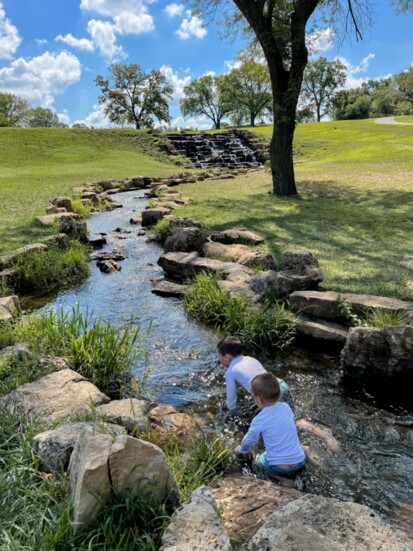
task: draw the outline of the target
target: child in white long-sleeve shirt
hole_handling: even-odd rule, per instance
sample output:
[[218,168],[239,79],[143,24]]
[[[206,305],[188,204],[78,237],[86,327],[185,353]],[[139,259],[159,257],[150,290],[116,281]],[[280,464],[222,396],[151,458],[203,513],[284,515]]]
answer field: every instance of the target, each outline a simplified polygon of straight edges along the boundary
[[[254,358],[242,355],[242,344],[236,337],[228,336],[219,342],[217,346],[219,361],[223,366],[228,368],[226,374],[226,405],[231,415],[236,412],[237,398],[236,384],[241,385],[247,392],[251,393],[251,382],[256,375],[267,373],[267,372],[260,362]],[[282,379],[278,379],[281,393],[280,400],[288,403],[293,410],[293,406],[292,397],[288,386]]]
[[280,390],[277,378],[269,372],[255,376],[251,383],[251,391],[253,395],[255,404],[261,409],[260,413],[254,418],[248,432],[242,441],[239,451],[240,455],[250,453],[261,436],[264,442],[265,452],[255,457],[253,464],[253,470],[256,474],[269,473],[285,476],[294,475],[304,467],[306,462],[306,456],[298,438],[293,412],[287,403],[279,402]]

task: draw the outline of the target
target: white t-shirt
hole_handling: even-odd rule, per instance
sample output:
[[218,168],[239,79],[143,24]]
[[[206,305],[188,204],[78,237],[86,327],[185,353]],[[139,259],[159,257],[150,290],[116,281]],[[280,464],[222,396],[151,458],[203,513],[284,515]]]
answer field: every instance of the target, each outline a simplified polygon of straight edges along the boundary
[[240,448],[240,453],[249,453],[262,435],[266,452],[267,461],[270,466],[281,465],[292,465],[302,462],[305,457],[305,453],[299,441],[295,424],[294,415],[289,405],[284,402],[278,402],[273,405],[264,407],[256,417],[252,421],[250,428],[248,432],[242,441]]
[[242,355],[233,359],[226,372],[226,404],[229,410],[232,411],[236,409],[237,398],[236,389],[236,383],[240,384],[247,392],[251,393],[251,382],[255,376],[266,373],[265,369],[259,361],[251,357]]

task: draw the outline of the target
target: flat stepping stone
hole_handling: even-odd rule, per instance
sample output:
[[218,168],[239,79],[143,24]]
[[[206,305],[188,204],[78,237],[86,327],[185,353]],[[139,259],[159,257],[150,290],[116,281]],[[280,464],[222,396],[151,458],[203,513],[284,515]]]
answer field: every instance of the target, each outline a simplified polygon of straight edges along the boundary
[[68,212],[59,212],[61,213],[56,213],[40,216],[36,216],[35,219],[39,221],[42,225],[49,226],[54,224],[58,221],[69,218],[78,220],[81,217],[77,214]]
[[253,249],[245,245],[239,244],[234,244],[228,245],[217,242],[206,242],[203,247],[204,253],[207,257],[220,257],[252,268],[259,267],[263,270],[276,270],[276,263],[274,258],[270,253],[263,251]]
[[220,232],[215,232],[210,235],[210,239],[214,242],[218,242],[226,245],[235,244],[251,245],[253,246],[258,245],[264,243],[265,239],[253,232],[247,230],[239,229],[233,229]]
[[22,385],[7,395],[0,398],[0,406],[4,407],[13,414],[28,417],[46,424],[51,424],[58,420],[90,412],[90,404],[100,405],[111,401],[99,389],[79,374],[70,369],[63,369],[44,376],[35,382]]
[[336,344],[342,347],[345,343],[348,335],[348,330],[345,326],[335,323],[323,320],[310,318],[304,315],[299,315],[296,330],[299,335],[305,336],[327,344]]
[[190,286],[188,285],[182,284],[164,279],[160,279],[152,282],[152,293],[160,296],[182,298]]

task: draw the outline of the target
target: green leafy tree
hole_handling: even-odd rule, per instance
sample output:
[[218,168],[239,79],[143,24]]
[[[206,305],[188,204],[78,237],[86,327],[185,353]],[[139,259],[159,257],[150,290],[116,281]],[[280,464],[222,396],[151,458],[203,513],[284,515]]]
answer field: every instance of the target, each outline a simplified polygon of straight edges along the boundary
[[232,111],[233,107],[228,100],[228,96],[224,92],[224,77],[220,76],[204,75],[198,79],[191,81],[188,85],[184,87],[184,96],[180,102],[180,108],[184,117],[193,116],[205,116],[212,121],[216,129],[220,129],[222,119]]
[[46,128],[55,127],[60,127],[60,122],[57,114],[53,110],[48,108],[37,107],[29,110],[27,114],[27,122],[28,126],[33,127],[48,127]]
[[255,125],[256,118],[264,113],[272,105],[272,95],[270,78],[268,69],[264,64],[250,60],[246,60],[238,67],[233,69],[229,74],[224,76],[223,81],[224,85],[223,87],[224,93],[227,97],[228,104],[233,106],[234,111],[242,113],[243,119],[247,113],[251,127]]
[[104,106],[104,110],[111,122],[122,125],[126,123],[135,125],[136,129],[153,127],[155,118],[161,122],[170,122],[168,99],[172,99],[173,87],[167,83],[166,77],[157,70],[153,70],[148,73],[143,72],[139,64],[120,64],[114,63],[109,66],[110,75],[108,79],[98,75],[95,80],[96,85],[100,87],[101,93],[98,102]]
[[321,57],[313,61],[310,61],[305,68],[301,94],[304,101],[315,113],[317,122],[320,122],[321,118],[329,113],[330,102],[335,92],[345,84],[347,72],[344,64],[339,60],[328,61],[325,57]]
[[[365,22],[369,19],[368,0],[187,0],[196,8],[210,14],[219,7],[235,8],[234,19],[226,18],[230,24],[238,20],[241,14],[261,46],[269,69],[273,93],[274,128],[270,148],[270,157],[274,194],[288,196],[297,194],[293,164],[293,142],[296,120],[296,111],[304,73],[308,60],[308,52],[306,44],[306,27],[319,13],[319,21],[326,15],[331,20],[343,23],[344,34],[348,34],[352,24],[357,38],[361,38],[361,30]],[[413,0],[393,0],[401,9],[407,10],[412,8]],[[234,36],[234,28],[230,29],[227,23],[227,33]]]
[[14,94],[8,93],[0,93],[0,127],[25,126],[27,119],[27,115],[30,105],[26,100]]
[[409,68],[399,74],[395,75],[395,81],[398,88],[400,92],[404,97],[404,99],[411,103],[413,107],[413,66],[410,66]]
[[361,88],[358,89],[342,90],[337,93],[332,99],[331,104],[332,109],[331,114],[335,120],[364,119],[369,118],[371,102],[371,97]]

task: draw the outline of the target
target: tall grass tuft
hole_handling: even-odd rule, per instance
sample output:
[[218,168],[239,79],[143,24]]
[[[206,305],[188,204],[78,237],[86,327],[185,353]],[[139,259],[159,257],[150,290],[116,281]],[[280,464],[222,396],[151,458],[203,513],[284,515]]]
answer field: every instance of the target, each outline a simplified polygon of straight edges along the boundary
[[92,211],[92,207],[88,205],[83,203],[79,197],[76,197],[71,200],[73,211],[75,213],[80,215],[82,219],[86,219],[90,216]]
[[204,484],[210,484],[220,478],[228,468],[232,460],[232,455],[223,438],[219,435],[215,434],[205,435],[202,441],[195,443],[188,448],[185,453],[181,453],[180,448],[175,442],[171,441],[164,451],[167,457],[171,470],[178,484],[182,500],[186,500],[190,498],[191,494],[195,489]]
[[80,280],[88,274],[89,268],[87,249],[85,246],[76,241],[72,241],[70,245],[67,249],[52,248],[44,252],[34,252],[17,258],[13,266],[16,271],[15,280],[15,288],[16,292],[21,293],[33,291],[39,289],[61,286]]
[[349,325],[353,327],[372,327],[382,329],[385,325],[396,326],[406,325],[409,321],[408,317],[405,311],[401,310],[394,310],[392,311],[380,308],[371,308],[359,316],[354,311],[346,299],[342,295],[338,295],[337,300],[339,309]]
[[14,342],[26,342],[37,352],[59,355],[63,355],[68,358],[72,367],[98,387],[104,392],[110,395],[117,395],[124,386],[131,387],[131,369],[134,362],[138,357],[147,355],[140,346],[140,327],[132,328],[125,323],[121,328],[115,328],[107,320],[101,318],[94,319],[92,314],[87,311],[83,313],[77,305],[69,311],[60,310],[56,311],[47,311],[24,318],[15,325],[14,332]]
[[282,303],[266,301],[260,308],[251,306],[244,300],[240,298],[231,298],[229,293],[218,287],[219,275],[200,274],[187,292],[184,299],[184,308],[188,315],[213,326],[219,330],[238,337],[242,341],[246,348],[253,349],[264,347],[272,347],[281,349],[290,344],[294,337],[296,320],[294,316],[286,310]]

